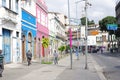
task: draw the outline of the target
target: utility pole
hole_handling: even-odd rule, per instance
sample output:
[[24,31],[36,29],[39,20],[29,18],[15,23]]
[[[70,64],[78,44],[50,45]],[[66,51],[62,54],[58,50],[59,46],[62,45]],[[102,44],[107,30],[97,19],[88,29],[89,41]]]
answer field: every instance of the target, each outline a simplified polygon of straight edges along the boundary
[[87,55],[88,50],[87,46],[88,48],[87,39],[88,33],[87,28],[88,30],[88,26],[87,23],[88,25],[87,18],[87,0],[85,0],[85,13],[86,21],[85,32],[85,36],[86,34],[85,39],[86,43],[85,48],[85,69],[88,69],[87,60]]
[[[72,70],[72,43],[70,46],[70,67]],[[70,27],[70,8],[69,0],[68,1],[68,14],[69,26]],[[71,32],[71,28],[70,28],[69,29],[69,34],[73,33]],[[72,36],[72,35],[71,34],[71,36]],[[70,42],[71,44],[71,41]]]
[[[78,45],[79,41],[78,37],[79,27],[77,29],[77,51],[76,56],[77,54],[77,60],[79,60],[79,43]],[[77,4],[80,2],[84,1],[86,0],[82,0],[78,1],[75,2],[76,6],[76,21],[78,21],[78,19],[77,16],[78,18],[77,11]],[[76,26],[79,26],[78,24],[78,22]]]
[[[78,36],[78,27],[77,29],[77,49],[76,50],[77,60],[79,60],[79,46],[78,41],[79,43]],[[77,18],[77,5],[79,2],[78,1],[74,3],[76,3],[76,21],[79,20]],[[76,26],[78,26],[78,25],[77,21],[76,24],[77,22]]]
[[85,49],[85,69],[88,69],[87,59],[88,47],[88,42],[87,44],[88,40],[87,42],[88,32],[88,26],[87,13],[87,9],[88,5],[91,6],[90,2],[89,4],[88,1],[89,0],[85,0],[85,14],[86,20],[85,33],[85,44],[86,42]]

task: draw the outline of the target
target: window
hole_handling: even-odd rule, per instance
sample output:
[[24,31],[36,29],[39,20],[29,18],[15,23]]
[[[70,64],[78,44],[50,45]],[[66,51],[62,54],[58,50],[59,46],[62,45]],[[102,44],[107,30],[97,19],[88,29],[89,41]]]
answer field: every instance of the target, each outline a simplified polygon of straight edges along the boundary
[[41,23],[43,26],[47,26],[44,24],[46,23],[45,19],[46,21],[45,16],[45,15],[42,11],[41,16]]
[[27,4],[31,5],[31,0],[26,0],[26,4]]
[[2,6],[6,6],[6,0],[2,0]]
[[15,5],[15,11],[18,12],[18,0],[16,0]]
[[46,26],[47,28],[48,26],[48,21],[47,23],[48,19],[46,15],[46,24],[45,22]]
[[11,11],[12,5],[11,7],[12,3],[11,5],[11,0],[9,0],[9,8]]
[[16,37],[19,37],[19,32],[16,32]]
[[40,22],[40,10],[38,8],[37,12],[38,10],[37,15],[38,19],[37,20],[39,24]]

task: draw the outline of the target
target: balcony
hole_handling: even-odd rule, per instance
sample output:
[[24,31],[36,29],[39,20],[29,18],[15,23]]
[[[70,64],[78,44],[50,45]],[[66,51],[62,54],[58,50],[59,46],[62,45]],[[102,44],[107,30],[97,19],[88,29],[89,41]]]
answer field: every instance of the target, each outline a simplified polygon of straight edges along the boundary
[[1,7],[0,10],[1,14],[0,12],[0,19],[2,19],[4,21],[10,21],[14,23],[15,24],[17,24],[17,15],[19,15],[15,12],[5,7]]
[[58,38],[64,41],[67,40],[67,37],[64,36],[58,32],[57,33],[57,38]]

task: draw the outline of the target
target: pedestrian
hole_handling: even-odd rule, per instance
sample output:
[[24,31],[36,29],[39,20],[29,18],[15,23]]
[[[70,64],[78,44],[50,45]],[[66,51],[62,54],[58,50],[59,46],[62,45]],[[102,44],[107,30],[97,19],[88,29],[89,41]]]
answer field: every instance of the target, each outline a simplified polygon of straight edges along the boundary
[[2,74],[4,69],[4,65],[3,61],[4,57],[2,54],[2,50],[0,50],[0,77],[2,77]]
[[103,53],[104,48],[102,46],[101,49],[101,53]]
[[85,46],[82,51],[83,55],[85,55]]
[[58,64],[58,54],[56,50],[55,49],[53,56],[54,54],[54,64]]
[[29,49],[27,53],[26,54],[28,63],[28,67],[31,63],[32,58],[32,54]]

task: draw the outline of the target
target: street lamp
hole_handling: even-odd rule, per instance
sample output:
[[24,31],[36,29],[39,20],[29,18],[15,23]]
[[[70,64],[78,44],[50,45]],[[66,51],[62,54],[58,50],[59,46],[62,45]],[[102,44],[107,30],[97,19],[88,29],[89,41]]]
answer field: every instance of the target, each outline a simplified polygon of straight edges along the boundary
[[[70,63],[70,67],[72,70],[72,46],[71,48],[72,44],[71,42],[73,41],[70,41],[70,45],[71,43],[70,48],[70,61],[71,65]],[[70,7],[69,0],[68,1],[68,14],[69,26],[70,24]],[[69,28],[69,32],[71,35],[71,28]]]
[[[77,54],[76,52],[77,56],[77,60],[79,60],[79,46],[78,41],[79,43],[78,35],[78,31],[79,27],[77,30],[77,45],[78,43],[77,48]],[[77,17],[77,4],[80,2],[84,1],[86,0],[81,0],[79,1],[77,1],[75,2],[76,6],[76,22],[78,20]],[[76,27],[78,25],[78,21],[77,23]]]
[[88,31],[88,27],[87,14],[87,9],[88,5],[91,6],[90,2],[89,4],[88,1],[89,0],[85,0],[85,12],[86,20],[85,33],[86,37],[85,35],[85,43],[86,41],[85,50],[85,69],[88,69],[87,60],[88,47],[87,41]]

